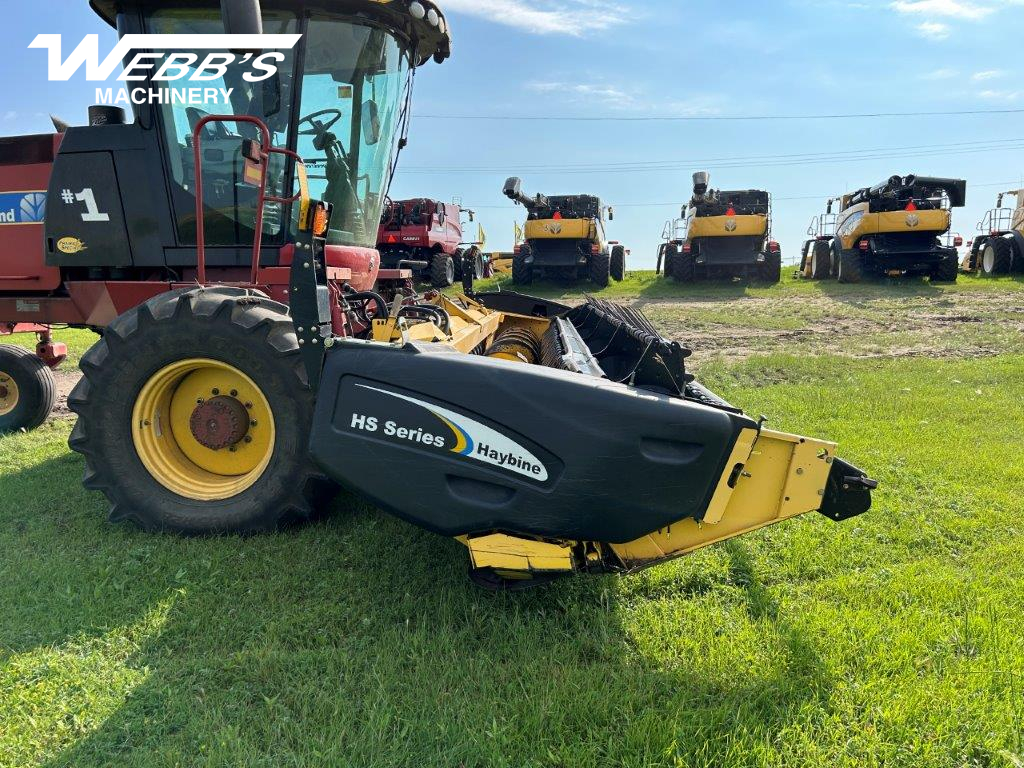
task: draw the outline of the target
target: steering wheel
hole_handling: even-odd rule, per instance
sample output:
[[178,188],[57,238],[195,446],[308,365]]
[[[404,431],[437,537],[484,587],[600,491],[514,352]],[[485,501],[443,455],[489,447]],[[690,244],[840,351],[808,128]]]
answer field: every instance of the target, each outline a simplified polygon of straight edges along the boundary
[[[319,135],[328,131],[343,117],[342,112],[337,109],[326,109],[311,114],[301,118],[298,124],[300,127],[304,124],[308,123],[311,128],[299,131],[299,135]],[[333,116],[326,123],[318,121],[314,122],[315,119],[327,115]]]

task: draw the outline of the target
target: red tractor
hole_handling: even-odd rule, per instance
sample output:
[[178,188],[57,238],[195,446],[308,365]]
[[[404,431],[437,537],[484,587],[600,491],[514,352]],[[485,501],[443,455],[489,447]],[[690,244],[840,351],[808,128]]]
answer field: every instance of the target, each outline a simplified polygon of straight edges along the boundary
[[471,223],[474,219],[474,212],[462,209],[459,205],[422,198],[386,202],[377,238],[382,267],[393,269],[411,268],[417,278],[438,288],[449,287],[462,278],[467,267],[475,280],[484,277],[485,260],[478,243],[465,242],[462,214],[466,213]]

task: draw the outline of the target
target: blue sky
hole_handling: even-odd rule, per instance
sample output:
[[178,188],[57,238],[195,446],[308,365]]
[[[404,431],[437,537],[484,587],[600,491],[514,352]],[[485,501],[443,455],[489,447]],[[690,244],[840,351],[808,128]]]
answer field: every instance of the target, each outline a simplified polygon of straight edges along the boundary
[[[454,57],[441,66],[430,64],[418,74],[411,145],[403,156],[392,196],[460,197],[478,210],[493,249],[510,248],[514,220],[523,215],[500,195],[505,176],[521,175],[527,191],[598,194],[617,209],[609,234],[633,248],[633,266],[651,266],[664,224],[688,197],[692,170],[710,169],[715,187],[769,189],[775,196],[775,235],[790,258],[797,254],[810,218],[822,208],[826,197],[900,173],[966,177],[971,183],[967,209],[955,213],[954,228],[969,234],[999,190],[1019,184],[1024,173],[1024,114],[802,121],[586,122],[437,119],[441,116],[711,117],[925,111],[1024,109],[1024,84],[1019,37],[1024,24],[1024,0],[782,0],[778,2],[547,0],[451,0],[441,3],[454,29]],[[45,16],[33,4],[10,4],[0,31],[0,70],[5,74],[5,103],[0,109],[0,132],[5,135],[49,130],[48,113],[82,123],[95,87],[80,75],[67,84],[47,82],[44,52],[26,48],[38,32],[62,33],[77,42],[86,32],[100,32],[111,45],[115,35],[92,14],[85,0],[61,1]]]

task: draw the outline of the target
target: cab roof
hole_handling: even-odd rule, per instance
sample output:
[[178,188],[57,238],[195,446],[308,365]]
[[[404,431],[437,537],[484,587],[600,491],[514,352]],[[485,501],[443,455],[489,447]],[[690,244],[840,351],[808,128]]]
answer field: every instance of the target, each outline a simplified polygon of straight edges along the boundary
[[[267,0],[263,5],[275,9],[316,10],[332,13],[367,17],[390,27],[414,46],[416,66],[424,64],[431,58],[440,63],[451,56],[451,35],[447,20],[437,4],[428,0]],[[177,0],[90,0],[89,5],[106,23],[116,27],[117,14],[125,9],[195,7]],[[417,19],[409,9],[416,3],[423,9],[424,17]],[[205,0],[205,4],[214,9],[220,8],[217,0]],[[437,20],[432,25],[431,18]]]

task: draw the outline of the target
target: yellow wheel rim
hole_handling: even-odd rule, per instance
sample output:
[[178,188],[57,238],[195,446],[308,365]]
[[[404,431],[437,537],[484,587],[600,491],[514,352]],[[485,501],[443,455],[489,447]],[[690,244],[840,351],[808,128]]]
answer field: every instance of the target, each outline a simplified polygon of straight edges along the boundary
[[275,444],[275,427],[272,410],[262,391],[246,374],[223,362],[207,359],[188,359],[171,364],[154,374],[140,390],[133,409],[132,436],[137,455],[151,475],[167,489],[185,498],[204,501],[228,500],[248,489],[263,475],[272,457]]
[[12,412],[16,407],[19,401],[19,390],[17,384],[11,376],[3,371],[0,371],[0,416],[4,416]]

